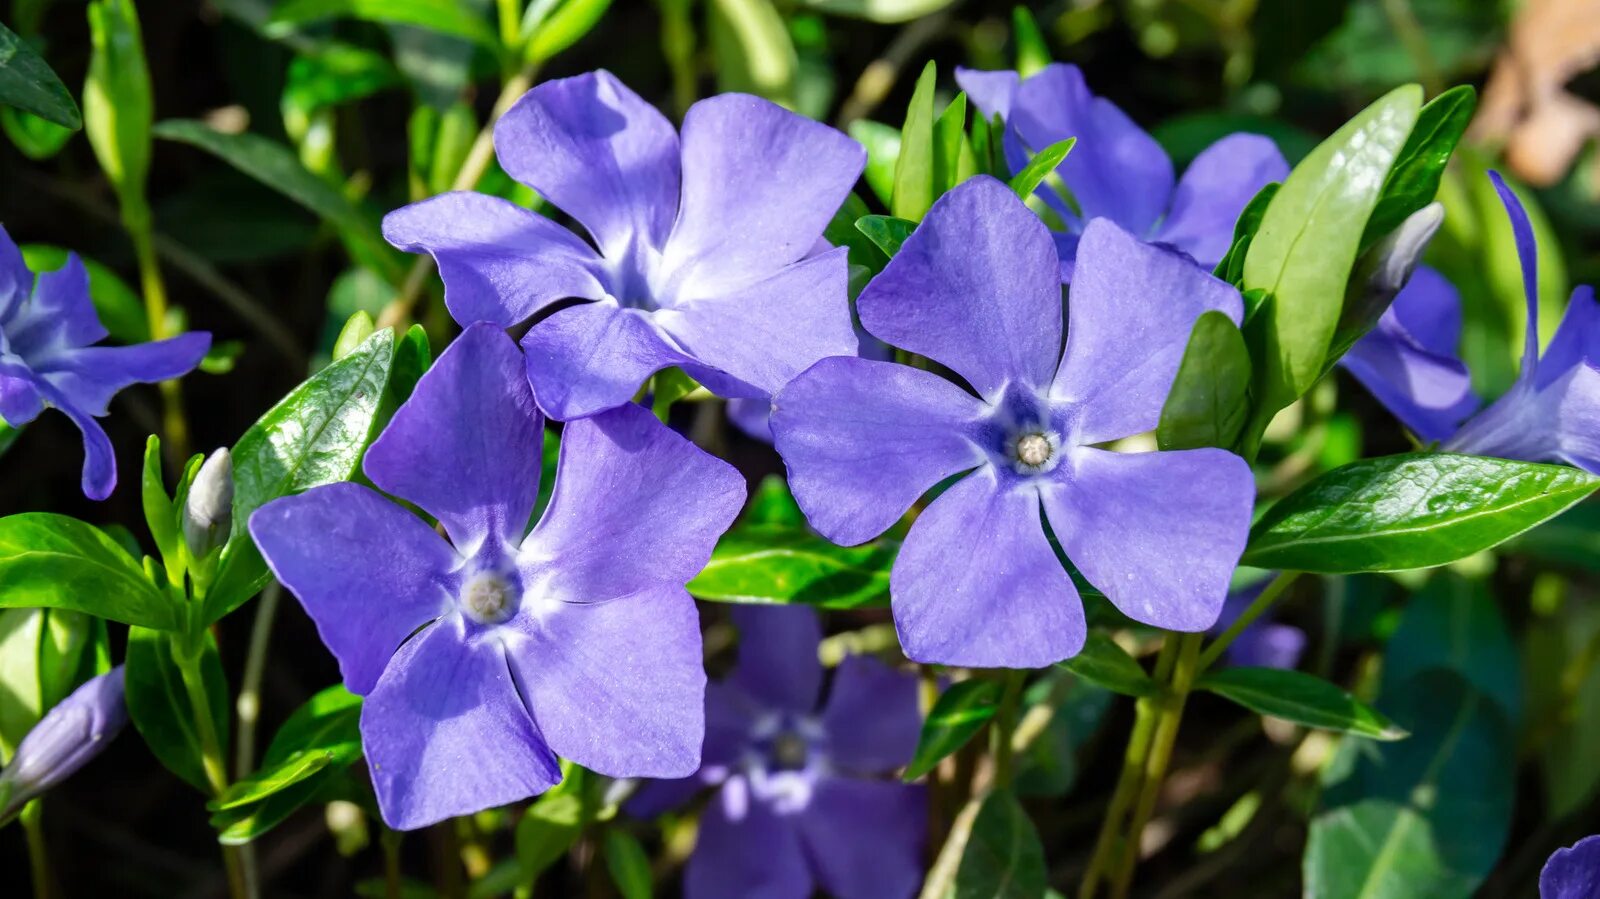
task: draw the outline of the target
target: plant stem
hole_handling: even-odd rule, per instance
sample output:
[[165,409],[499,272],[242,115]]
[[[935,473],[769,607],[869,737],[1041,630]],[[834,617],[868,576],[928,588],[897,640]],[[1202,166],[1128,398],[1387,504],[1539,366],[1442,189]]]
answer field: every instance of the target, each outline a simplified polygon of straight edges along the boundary
[[[1155,726],[1157,698],[1140,699],[1136,706],[1136,717],[1125,751],[1124,765],[1097,838],[1096,845],[1079,890],[1079,899],[1092,899],[1098,886],[1100,878],[1112,872],[1112,863],[1121,845],[1122,823],[1140,789]],[[1179,643],[1170,635],[1164,642],[1156,663],[1153,678],[1157,683],[1165,682],[1176,663]]]
[[42,825],[42,802],[35,798],[25,806],[19,817],[26,840],[34,899],[53,899],[55,894],[53,874],[50,865],[45,836]]
[[1001,675],[1003,688],[994,725],[991,731],[991,752],[994,764],[993,784],[995,789],[1008,789],[1012,781],[1014,753],[1013,735],[1017,725],[1020,700],[1026,672],[1022,670],[1006,670]]
[[[164,282],[154,247],[153,234],[148,208],[142,206],[124,207],[124,222],[134,246],[147,317],[150,341],[158,341],[170,336],[167,332],[167,300]],[[179,464],[189,456],[187,427],[180,388],[177,380],[166,380],[159,385],[163,405],[162,424],[164,444],[169,459]]]
[[[528,65],[506,79],[490,115],[474,141],[451,186],[452,191],[467,191],[475,188],[494,159],[493,133],[496,122],[531,86],[537,70],[537,65]],[[378,317],[376,323],[377,328],[398,327],[408,320],[416,303],[424,292],[433,263],[430,256],[424,255],[418,258],[408,273],[397,296],[387,304]]]
[[261,686],[270,639],[281,594],[281,586],[274,580],[263,591],[258,601],[250,638],[240,691],[236,701],[236,713],[239,721],[235,754],[235,776],[241,778],[251,773],[254,767],[256,728],[259,720]]
[[694,61],[696,39],[690,9],[692,0],[656,0],[662,17],[661,32],[662,51],[671,73],[676,117],[680,122],[696,98],[697,82]]
[[1262,592],[1248,608],[1200,655],[1197,672],[1202,673],[1211,667],[1234,640],[1251,624],[1273,605],[1288,586],[1299,576],[1300,572],[1286,571],[1280,573]]
[[1112,884],[1112,896],[1116,899],[1124,899],[1128,894],[1138,857],[1142,833],[1155,808],[1176,741],[1187,697],[1200,670],[1198,663],[1202,634],[1185,634],[1177,639],[1178,652],[1171,679],[1169,691],[1161,698],[1161,709],[1156,722],[1145,764],[1142,789],[1127,834],[1126,843]]
[[[200,743],[202,765],[209,785],[214,796],[221,796],[228,787],[227,769],[221,742],[210,711],[211,707],[200,669],[201,651],[185,651],[189,647],[180,647],[180,651],[174,654],[194,716],[197,735]],[[235,899],[252,899],[256,893],[246,875],[239,847],[223,845],[222,852],[231,894]]]
[[400,862],[400,847],[404,835],[385,826],[379,836],[384,858],[385,896],[389,899],[399,899],[402,894],[402,884]]

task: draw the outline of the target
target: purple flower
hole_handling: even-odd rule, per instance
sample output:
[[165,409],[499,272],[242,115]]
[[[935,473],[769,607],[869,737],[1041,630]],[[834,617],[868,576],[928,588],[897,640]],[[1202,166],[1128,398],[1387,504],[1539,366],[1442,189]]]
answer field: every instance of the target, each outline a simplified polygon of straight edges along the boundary
[[19,743],[9,765],[0,774],[0,821],[8,820],[28,803],[74,773],[99,754],[127,723],[128,715],[124,699],[123,666],[116,666],[106,673],[90,679],[46,713]]
[[[1306,633],[1297,627],[1272,621],[1263,616],[1245,627],[1228,647],[1225,654],[1229,664],[1244,667],[1262,667],[1294,669],[1298,664],[1306,644]],[[1228,593],[1219,618],[1210,630],[1214,634],[1221,634],[1242,615],[1273,580],[1269,577],[1242,589]]]
[[1584,838],[1571,847],[1559,849],[1550,856],[1541,872],[1539,880],[1540,899],[1593,899],[1600,894],[1600,834]]
[[582,224],[594,243],[507,201],[472,193],[448,193],[392,212],[384,221],[385,237],[403,250],[432,253],[445,283],[447,304],[457,321],[513,326],[570,297],[593,301],[559,308],[534,325],[522,342],[539,406],[557,420],[579,417],[628,402],[651,372],[676,365],[723,397],[766,397],[818,358],[857,351],[848,306],[846,250],[816,252],[823,231],[866,163],[862,147],[837,131],[752,96],[731,94],[700,101],[687,112],[680,140],[668,120],[605,70],[539,84],[518,101],[495,126],[495,145],[503,168]]
[[1088,221],[1107,217],[1138,238],[1178,248],[1209,270],[1229,251],[1237,218],[1252,197],[1267,183],[1284,180],[1290,169],[1273,142],[1264,136],[1238,133],[1222,138],[1199,154],[1175,185],[1174,163],[1158,143],[1109,100],[1091,94],[1077,66],[1054,63],[1023,81],[1014,71],[956,70],[956,80],[986,117],[1001,116],[1007,121],[1003,148],[1013,172],[1025,167],[1030,153],[1070,137],[1078,141],[1057,171],[1071,197],[1044,183],[1037,192],[1066,227],[1065,233],[1054,233],[1066,279],[1070,281],[1074,255]]
[[1425,276],[1419,289],[1408,287],[1396,301],[1399,308],[1353,348],[1354,365],[1346,365],[1408,426],[1424,440],[1439,441],[1447,451],[1525,460],[1563,462],[1600,474],[1600,309],[1592,287],[1575,288],[1558,330],[1541,356],[1539,346],[1536,242],[1522,203],[1496,172],[1488,173],[1510,218],[1522,270],[1528,318],[1521,371],[1511,389],[1488,407],[1474,413],[1480,403],[1465,380],[1465,369],[1453,353],[1460,334],[1459,300],[1452,291]]
[[73,253],[64,268],[35,276],[4,229],[0,227],[0,418],[16,429],[34,420],[48,406],[64,412],[82,432],[85,454],[81,483],[85,496],[101,501],[113,492],[117,477],[113,447],[96,418],[106,416],[112,395],[133,383],[152,383],[179,377],[197,367],[210,345],[210,334],[193,331],[170,339],[131,346],[93,346],[108,335],[90,301],[88,275],[80,259]]
[[400,505],[354,482],[328,485],[266,504],[251,517],[250,530],[276,576],[298,596],[340,665],[346,687],[366,697],[361,720],[363,743],[383,817],[393,828],[408,829],[528,797],[559,782],[556,754],[611,776],[682,776],[697,768],[703,731],[703,669],[696,607],[682,585],[704,566],[716,538],[736,516],[744,495],[741,477],[630,403],[565,427],[554,494],[539,524],[523,538],[537,496],[543,426],[513,341],[487,323],[470,326],[441,356],[366,455],[363,471],[381,489],[437,517],[449,540]]
[[1085,618],[1072,581],[1056,557],[1044,521],[1077,570],[1134,619],[1173,630],[1202,631],[1215,621],[1246,539],[1254,492],[1249,465],[1220,449],[1124,454],[1095,446],[1155,428],[1197,315],[1217,309],[1237,320],[1243,308],[1238,292],[1171,250],[1141,242],[1107,219],[1089,222],[1080,244],[1064,353],[1059,267],[1048,229],[1004,184],[978,176],[942,196],[882,273],[864,289],[857,303],[864,328],[889,344],[929,358],[963,378],[972,392],[925,369],[857,358],[825,358],[800,375],[776,396],[773,428],[794,495],[814,528],[838,544],[859,544],[885,531],[936,483],[966,473],[920,514],[905,540],[890,579],[893,608],[902,647],[916,661],[986,667],[1039,667],[1076,654],[1085,638]]
[[646,784],[627,807],[631,813],[647,817],[683,803],[708,784],[720,787],[701,817],[698,841],[686,870],[686,899],[805,899],[818,887],[841,899],[902,899],[913,895],[921,881],[927,800],[923,788],[871,777],[907,764],[915,750],[921,726],[916,680],[869,657],[849,656],[838,666],[826,703],[817,708],[823,673],[817,654],[821,628],[811,610],[795,607],[738,607],[732,612],[741,635],[737,665],[727,681],[709,685],[706,695],[706,736],[703,768],[692,777]]

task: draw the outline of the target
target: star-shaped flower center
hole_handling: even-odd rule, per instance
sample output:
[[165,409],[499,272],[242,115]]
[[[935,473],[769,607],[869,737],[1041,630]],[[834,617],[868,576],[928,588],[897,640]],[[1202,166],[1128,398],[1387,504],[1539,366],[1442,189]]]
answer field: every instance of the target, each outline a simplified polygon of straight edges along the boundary
[[469,578],[460,591],[459,602],[464,615],[479,623],[487,625],[498,624],[510,619],[520,606],[522,595],[520,587],[503,574],[493,571],[482,571]]

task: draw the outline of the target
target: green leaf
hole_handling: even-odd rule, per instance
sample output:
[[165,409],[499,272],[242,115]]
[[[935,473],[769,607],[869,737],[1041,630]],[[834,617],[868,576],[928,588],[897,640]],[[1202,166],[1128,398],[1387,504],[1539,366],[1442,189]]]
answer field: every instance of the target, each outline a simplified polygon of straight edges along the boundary
[[1312,728],[1337,731],[1385,741],[1403,739],[1408,734],[1379,713],[1337,686],[1312,675],[1294,670],[1262,667],[1231,667],[1205,674],[1196,684],[1197,688],[1215,693],[1255,712]]
[[1357,461],[1321,476],[1271,507],[1256,523],[1241,564],[1257,567],[1325,573],[1402,570],[1443,565],[1492,547],[1565,510],[1600,487],[1600,479],[1571,467],[1444,453],[1413,453]]
[[709,0],[711,42],[716,60],[717,82],[720,90],[749,92],[788,106],[794,106],[796,78],[799,67],[798,53],[782,15],[770,0]]
[[230,844],[245,842],[270,830],[300,807],[314,799],[361,755],[359,724],[361,699],[338,684],[318,692],[286,721],[270,743],[259,770],[232,785],[224,795],[209,803],[213,825],[221,832],[220,841]]
[[857,219],[854,226],[888,257],[892,258],[917,227],[917,222],[891,216],[867,215]]
[[65,516],[48,513],[23,513],[0,518],[0,607],[39,607],[72,609],[116,621],[161,629],[177,628],[179,608],[145,576],[144,570],[111,538],[93,526]]
[[586,799],[590,777],[586,771],[570,763],[563,763],[563,779],[533,803],[517,825],[515,832],[515,849],[523,883],[531,883],[542,872],[567,852],[576,841],[590,815]]
[[0,103],[26,111],[56,124],[75,130],[82,127],[82,117],[69,91],[45,62],[26,41],[0,23]]
[[904,120],[894,173],[890,210],[895,217],[918,222],[935,200],[934,175],[936,168],[934,100],[936,67],[930,60],[919,76]]
[[1410,739],[1381,745],[1347,740],[1326,772],[1323,807],[1313,819],[1304,859],[1305,896],[1309,899],[1411,899],[1422,896],[1469,897],[1496,863],[1510,826],[1516,765],[1511,731],[1499,709],[1455,673],[1434,669],[1385,694],[1394,719],[1410,729]]
[[294,152],[285,145],[256,134],[227,134],[195,120],[167,120],[155,125],[154,133],[158,137],[195,146],[218,157],[243,173],[276,190],[337,227],[365,262],[372,264],[394,282],[402,276],[401,267],[392,249],[380,239],[378,223],[331,184],[306,169]]
[[963,852],[954,883],[954,899],[1040,899],[1046,894],[1047,874],[1042,844],[1032,822],[1014,795],[1008,791],[998,790],[984,799]]
[[[173,638],[169,634],[137,626],[130,628],[125,665],[126,700],[131,720],[157,759],[172,772],[201,791],[210,794],[210,789],[202,761],[201,741],[196,730],[195,717],[174,653]],[[226,739],[229,712],[228,687],[220,665],[215,642],[207,630],[200,662],[200,670],[219,739]]]
[[529,63],[540,63],[553,57],[566,49],[593,30],[610,6],[612,0],[567,0],[550,17],[544,20],[534,32],[527,46],[525,57]]
[[171,584],[181,585],[186,558],[180,550],[181,541],[178,508],[164,486],[160,439],[156,434],[147,438],[141,482],[141,502],[147,527],[155,543]]
[[901,144],[901,134],[899,130],[879,122],[863,119],[850,123],[848,130],[849,135],[864,146],[868,156],[864,177],[870,189],[886,207],[891,203]]
[[1362,242],[1362,248],[1374,245],[1409,216],[1434,200],[1445,169],[1476,108],[1476,92],[1470,85],[1460,85],[1445,91],[1422,107],[1413,129],[1386,179],[1379,201],[1367,223]]
[[856,227],[856,221],[871,214],[867,204],[853,191],[847,197],[824,230],[824,239],[835,246],[847,246],[849,263],[866,267],[875,273],[888,261],[877,245]]
[[1043,181],[1059,167],[1075,145],[1075,138],[1068,138],[1050,145],[1033,156],[1025,168],[1010,179],[1009,186],[1022,199],[1027,200]]
[[697,381],[677,367],[672,367],[659,372],[652,378],[652,411],[661,421],[666,422],[672,405],[690,394],[700,387]]
[[607,867],[613,882],[624,899],[650,899],[653,893],[653,880],[649,858],[637,838],[626,831],[613,827],[606,831],[604,853]]
[[372,316],[363,310],[358,310],[348,319],[336,338],[331,351],[331,361],[336,361],[348,355],[373,334],[376,329]]
[[1263,289],[1276,299],[1259,314],[1262,353],[1258,358],[1257,434],[1273,414],[1302,395],[1319,377],[1366,223],[1379,198],[1382,184],[1410,132],[1421,104],[1421,88],[1410,84],[1390,92],[1346,124],[1297,165],[1270,202],[1248,250],[1243,266],[1243,286]]
[[9,106],[0,106],[0,128],[24,156],[37,161],[48,160],[60,152],[75,133],[73,129],[67,128]]
[[[1227,253],[1213,271],[1214,275],[1237,287],[1242,283],[1244,262],[1250,245],[1259,229],[1266,210],[1282,185],[1276,182],[1270,182],[1262,187],[1241,212],[1235,224],[1233,240]],[[1254,307],[1247,306],[1247,321]]]
[[1137,697],[1154,696],[1159,688],[1139,663],[1103,631],[1091,630],[1088,634],[1083,648],[1079,654],[1058,664],[1062,668],[1091,683],[1120,694]]
[[1113,704],[1113,693],[1058,667],[1045,672],[1024,694],[1024,704],[1029,708],[1048,702],[1055,705],[1048,724],[1017,759],[1015,790],[1021,796],[1064,797],[1072,791],[1079,775],[1078,754],[1096,734]]
[[1205,312],[1197,318],[1173,385],[1164,404],[1156,433],[1158,446],[1164,451],[1205,447],[1233,448],[1244,430],[1250,415],[1249,394],[1251,379],[1251,360],[1241,332],[1224,313],[1214,310]]
[[281,103],[287,119],[291,113],[304,117],[318,111],[359,100],[401,83],[400,73],[389,59],[381,53],[351,44],[328,42],[317,47],[315,52],[297,55],[290,61],[285,78]]
[[882,24],[892,24],[910,21],[935,12],[951,4],[954,0],[803,0],[804,6],[822,13],[866,20]]
[[924,722],[913,758],[904,773],[903,780],[910,782],[927,774],[945,758],[962,748],[997,714],[1002,688],[1000,682],[990,679],[971,679],[953,684],[940,695]]
[[120,196],[126,214],[149,216],[143,195],[151,150],[152,95],[138,18],[132,0],[100,0],[88,6],[92,51],[83,96],[85,130],[99,163]]
[[967,178],[977,173],[976,161],[966,134],[966,113],[968,101],[964,92],[958,94],[941,113],[934,125],[934,156],[932,192],[935,199]]
[[332,18],[353,18],[376,22],[416,26],[439,33],[467,39],[493,50],[499,47],[498,36],[487,20],[468,5],[451,0],[286,0],[275,8],[266,28],[268,35],[279,37],[291,33],[296,26]]
[[856,547],[840,547],[803,528],[779,525],[743,525],[730,530],[719,542],[705,568],[687,585],[690,592],[703,600],[761,604],[797,603],[837,609],[887,606],[890,570],[899,544],[886,538]]
[[1047,41],[1036,19],[1026,7],[1019,4],[1012,9],[1012,32],[1016,55],[1016,70],[1021,78],[1026,79],[1051,65],[1052,58]]
[[109,669],[109,646],[104,622],[83,613],[53,609],[17,608],[0,610],[0,763],[8,762],[17,744],[45,714],[89,678]]
[[248,517],[265,502],[316,486],[350,479],[356,472],[363,454],[379,428],[379,411],[398,358],[392,329],[374,332],[353,351],[304,382],[258,420],[234,445],[232,454],[235,488],[231,537],[221,559],[217,580],[207,597],[206,623],[215,621],[258,592],[267,577],[265,565],[248,536]]
[[1491,700],[1495,701],[1513,727],[1522,717],[1523,704],[1522,665],[1509,627],[1485,580],[1469,579],[1448,570],[1441,570],[1407,601],[1399,625],[1388,642],[1384,656],[1383,677],[1386,683],[1400,684],[1430,668],[1445,668],[1455,671]]
[[773,474],[763,478],[752,493],[743,520],[746,525],[773,525],[800,528],[806,527],[806,517],[791,494],[784,477]]

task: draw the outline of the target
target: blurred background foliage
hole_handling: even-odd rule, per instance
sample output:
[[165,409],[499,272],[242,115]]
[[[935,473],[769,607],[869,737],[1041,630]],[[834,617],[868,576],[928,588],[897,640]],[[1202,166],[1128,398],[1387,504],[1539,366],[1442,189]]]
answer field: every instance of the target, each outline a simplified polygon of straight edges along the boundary
[[[149,85],[92,102],[94,43],[82,0],[0,0],[0,20],[35,48],[83,102],[85,116],[154,120],[147,193],[150,246],[167,278],[162,332],[201,327],[218,334],[218,349],[184,386],[192,447],[227,445],[306,374],[325,365],[348,318],[413,312],[440,348],[452,334],[433,275],[377,238],[382,212],[443,190],[473,186],[535,207],[541,200],[493,166],[482,132],[498,104],[535,81],[605,67],[676,118],[696,99],[724,89],[754,92],[855,133],[879,155],[891,151],[923,62],[937,62],[937,109],[954,96],[954,66],[1034,69],[1054,59],[1083,66],[1090,85],[1155,133],[1180,168],[1219,136],[1243,129],[1273,136],[1292,163],[1369,102],[1400,83],[1477,86],[1479,111],[1439,192],[1448,214],[1428,257],[1461,290],[1467,319],[1462,350],[1483,393],[1498,395],[1513,379],[1524,317],[1512,237],[1482,171],[1498,166],[1523,185],[1541,241],[1543,327],[1553,330],[1571,284],[1600,282],[1600,5],[1591,0],[1064,0],[1026,5],[952,0],[234,0],[147,0],[138,8]],[[1431,576],[1349,577],[1302,584],[1280,616],[1313,632],[1311,669],[1342,672],[1369,699],[1429,658],[1458,673],[1430,685],[1439,709],[1458,696],[1498,697],[1467,720],[1482,752],[1425,769],[1429,790],[1486,796],[1500,820],[1431,849],[1443,895],[1526,896],[1538,865],[1555,846],[1600,829],[1594,802],[1600,759],[1600,509],[1589,503],[1486,557]],[[1263,725],[1214,698],[1198,697],[1147,853],[1151,895],[1289,896],[1317,878],[1342,802],[1413,787],[1405,770],[1352,743],[1337,752],[1327,738]],[[140,299],[140,249],[122,179],[83,134],[8,107],[0,111],[0,219],[37,267],[57,265],[68,248],[87,258],[97,307],[116,341],[142,341],[153,330]],[[71,858],[60,874],[71,895],[217,895],[223,887],[207,822],[138,741],[127,738],[53,799],[50,826]],[[1027,700],[1062,705],[1019,776],[1058,883],[1071,883],[1088,850],[1127,722],[1106,695],[1055,673],[1038,683]],[[1342,374],[1281,415],[1263,455],[1262,493],[1275,496],[1353,458],[1408,449],[1399,426]],[[275,895],[342,896],[377,873],[368,830],[353,805],[298,815],[262,840],[259,859]],[[0,514],[44,508],[110,524],[140,521],[134,488],[96,506],[79,496],[77,436],[61,416],[45,416],[21,439],[0,428]],[[418,895],[495,895],[462,875],[483,875],[499,812],[415,840]],[[281,625],[263,691],[264,720],[279,721],[337,673],[297,609]],[[154,390],[125,392],[108,424],[127,484],[163,408]],[[770,448],[700,419],[695,432],[754,474],[782,470]],[[884,649],[876,613],[834,613],[841,639]],[[1,623],[0,640],[39,640],[50,622],[19,616]],[[1422,702],[1411,747],[1449,727]],[[0,835],[0,860],[21,871],[24,847],[15,829]],[[222,664],[235,672],[246,634],[220,633]],[[682,856],[682,829],[668,825],[660,865]],[[552,888],[577,891],[592,866],[577,865]],[[708,651],[729,637],[714,627]]]

